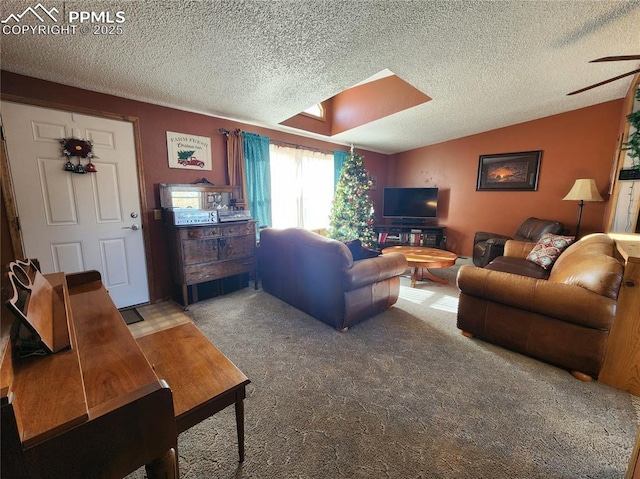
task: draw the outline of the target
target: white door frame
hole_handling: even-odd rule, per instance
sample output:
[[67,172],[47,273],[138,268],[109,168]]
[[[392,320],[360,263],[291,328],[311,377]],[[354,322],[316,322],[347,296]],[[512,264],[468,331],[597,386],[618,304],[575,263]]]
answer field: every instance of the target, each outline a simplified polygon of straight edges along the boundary
[[[140,205],[142,213],[140,219],[142,224],[143,244],[145,252],[145,260],[147,267],[147,279],[149,291],[150,302],[155,302],[155,285],[150,248],[151,244],[150,229],[148,224],[146,192],[142,156],[139,119],[135,117],[106,112],[83,107],[79,107],[42,100],[28,98],[15,95],[2,93],[0,97],[2,101],[11,102],[86,115],[113,120],[128,122],[132,124],[134,139]],[[22,232],[19,228],[16,208],[9,208],[9,205],[15,205],[15,197],[13,188],[5,188],[4,179],[2,191],[7,207],[6,212],[12,238],[13,236],[22,238]],[[8,170],[3,163],[3,173]],[[3,156],[3,162],[9,160]]]

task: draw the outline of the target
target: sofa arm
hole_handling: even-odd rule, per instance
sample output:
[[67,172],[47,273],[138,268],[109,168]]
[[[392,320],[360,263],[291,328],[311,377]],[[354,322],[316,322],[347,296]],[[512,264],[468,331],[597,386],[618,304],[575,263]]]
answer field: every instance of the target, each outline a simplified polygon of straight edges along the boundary
[[400,275],[407,269],[407,259],[400,253],[389,253],[372,258],[363,259],[354,262],[352,267],[345,271],[343,277],[343,287],[345,291],[351,291],[359,288],[368,285]]
[[514,257],[523,259],[527,259],[526,258],[536,244],[535,242],[529,242],[514,240],[510,240],[506,242],[504,252],[504,256]]
[[474,237],[473,256],[473,261],[476,266],[484,267],[497,256],[501,256],[503,249],[501,245],[497,245],[495,241],[505,241],[511,238],[508,236],[491,232],[480,231],[475,233]]
[[511,239],[511,237],[506,235],[490,232],[479,231],[475,233],[474,238],[474,243],[476,243],[480,241],[486,241],[493,238],[510,239]]
[[474,262],[477,266],[484,267],[487,265],[497,257],[504,255],[504,245],[507,240],[508,242],[508,237],[493,237],[483,242],[478,243],[479,250],[483,250],[481,257],[479,262]]
[[577,324],[594,329],[609,330],[615,316],[616,308],[616,301],[578,286],[558,283],[497,271],[463,265],[458,272],[457,283],[461,293],[550,317]]

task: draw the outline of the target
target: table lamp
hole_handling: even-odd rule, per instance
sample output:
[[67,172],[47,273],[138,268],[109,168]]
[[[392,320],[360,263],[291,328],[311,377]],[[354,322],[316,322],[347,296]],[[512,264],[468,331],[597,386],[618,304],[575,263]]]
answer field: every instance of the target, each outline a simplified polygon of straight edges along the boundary
[[579,211],[576,229],[575,239],[578,240],[579,235],[582,211],[585,201],[593,202],[596,201],[604,201],[599,193],[594,179],[576,179],[574,184],[568,194],[562,200],[570,200],[579,201]]

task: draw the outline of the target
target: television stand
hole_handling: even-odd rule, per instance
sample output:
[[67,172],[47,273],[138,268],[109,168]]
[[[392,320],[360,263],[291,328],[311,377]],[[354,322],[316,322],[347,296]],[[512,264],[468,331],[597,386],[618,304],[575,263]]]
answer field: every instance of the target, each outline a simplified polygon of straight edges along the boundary
[[378,224],[373,227],[376,234],[377,244],[378,249],[382,249],[386,247],[402,245],[409,246],[422,246],[442,249],[446,249],[446,244],[445,227],[437,226],[431,226],[414,222],[410,223],[397,224],[394,222],[386,224]]
[[409,226],[422,226],[426,225],[426,220],[422,219],[423,220],[417,219],[399,219],[397,220],[393,220],[391,221],[391,225],[396,226],[394,225]]

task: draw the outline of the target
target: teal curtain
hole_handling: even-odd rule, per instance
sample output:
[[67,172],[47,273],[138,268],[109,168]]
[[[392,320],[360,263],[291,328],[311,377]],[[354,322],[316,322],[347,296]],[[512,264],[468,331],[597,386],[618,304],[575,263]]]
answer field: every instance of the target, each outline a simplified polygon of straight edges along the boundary
[[268,137],[252,133],[243,132],[243,144],[247,192],[247,197],[245,200],[253,218],[257,221],[258,227],[268,226],[272,226],[271,207],[271,185],[270,164],[269,147],[270,141]]
[[338,150],[334,150],[333,154],[334,158],[334,192],[336,188],[338,183],[338,182],[343,166],[345,162],[348,157],[348,152]]

